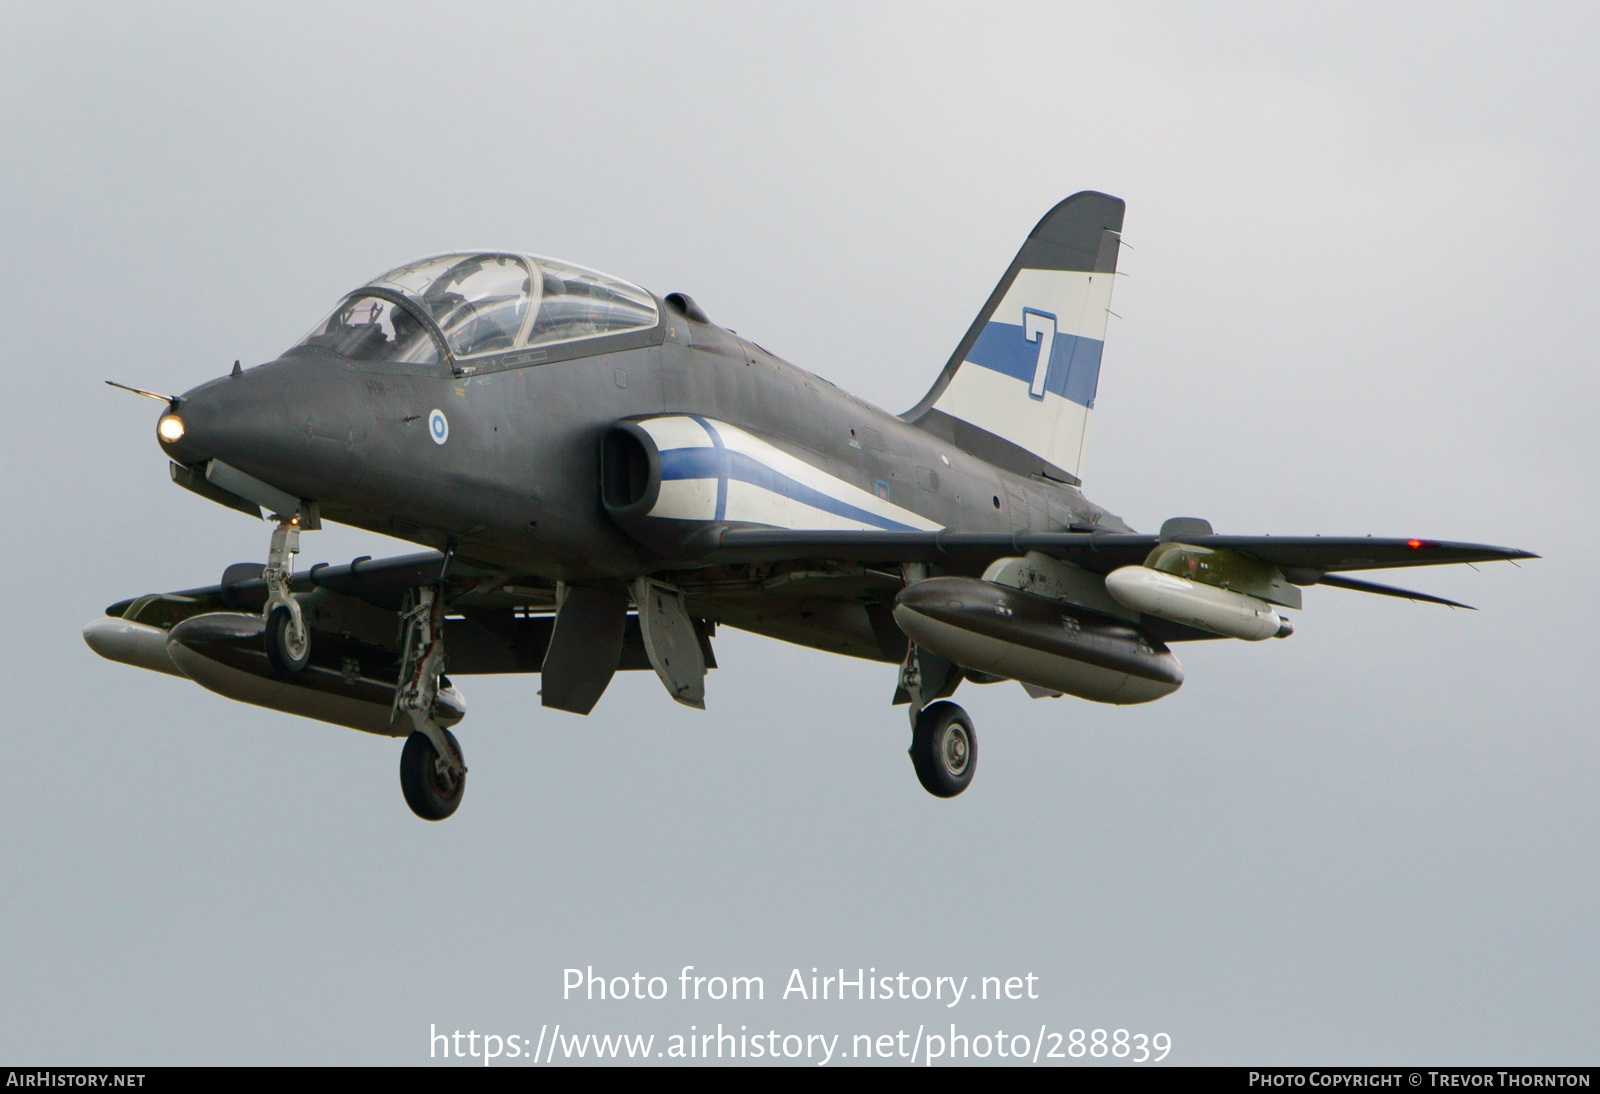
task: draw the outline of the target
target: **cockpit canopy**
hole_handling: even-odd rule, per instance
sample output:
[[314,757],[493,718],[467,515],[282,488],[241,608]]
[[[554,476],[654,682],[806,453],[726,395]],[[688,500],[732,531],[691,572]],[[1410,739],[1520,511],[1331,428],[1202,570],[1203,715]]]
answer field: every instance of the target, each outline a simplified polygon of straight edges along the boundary
[[440,335],[454,360],[653,327],[659,319],[653,298],[637,286],[589,269],[537,256],[488,252],[462,252],[419,260],[383,274],[349,296],[297,345],[325,347],[354,360],[432,364],[441,362]]

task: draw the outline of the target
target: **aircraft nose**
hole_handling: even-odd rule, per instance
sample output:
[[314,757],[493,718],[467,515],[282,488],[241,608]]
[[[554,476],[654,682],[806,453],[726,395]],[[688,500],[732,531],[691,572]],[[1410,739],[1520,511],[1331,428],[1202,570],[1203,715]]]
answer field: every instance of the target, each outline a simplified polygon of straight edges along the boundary
[[274,385],[264,385],[255,379],[241,376],[202,385],[182,395],[157,425],[158,442],[168,457],[182,464],[198,465],[216,457],[231,463],[241,447],[251,447],[251,434],[260,430],[263,409],[274,402]]
[[158,428],[158,442],[170,459],[190,467],[200,467],[210,460],[218,460],[301,498],[331,499],[350,486],[361,470],[356,452],[362,431],[355,426],[355,410],[342,379],[309,377],[271,364],[207,383],[181,396],[176,409],[163,416]]

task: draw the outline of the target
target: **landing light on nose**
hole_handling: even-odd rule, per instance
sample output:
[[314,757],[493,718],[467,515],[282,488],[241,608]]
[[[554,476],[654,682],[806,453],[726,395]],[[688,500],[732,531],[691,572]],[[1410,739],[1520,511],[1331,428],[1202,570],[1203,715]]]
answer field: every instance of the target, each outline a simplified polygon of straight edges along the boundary
[[158,424],[158,435],[162,441],[171,444],[182,440],[185,434],[185,426],[182,418],[175,414],[169,414],[162,417]]

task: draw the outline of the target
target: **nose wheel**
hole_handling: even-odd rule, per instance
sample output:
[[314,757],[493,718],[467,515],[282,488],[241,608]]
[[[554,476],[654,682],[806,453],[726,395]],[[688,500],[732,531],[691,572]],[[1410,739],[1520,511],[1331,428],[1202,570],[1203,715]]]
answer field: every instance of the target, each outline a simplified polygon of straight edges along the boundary
[[925,790],[937,797],[950,798],[960,794],[970,785],[976,767],[976,746],[975,733],[971,719],[961,707],[948,701],[940,701],[923,708],[918,714],[913,729],[913,738],[909,753],[919,781]]
[[310,659],[310,635],[302,620],[297,625],[294,614],[287,606],[279,605],[272,608],[267,618],[264,639],[269,662],[280,672],[295,673],[303,669]]

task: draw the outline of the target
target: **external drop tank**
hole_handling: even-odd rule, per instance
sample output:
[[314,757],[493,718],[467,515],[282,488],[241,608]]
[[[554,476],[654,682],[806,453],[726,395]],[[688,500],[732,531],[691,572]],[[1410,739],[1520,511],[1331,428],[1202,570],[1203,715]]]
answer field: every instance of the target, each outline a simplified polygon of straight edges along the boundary
[[[259,615],[228,612],[199,613],[178,623],[169,630],[120,618],[97,620],[83,632],[89,646],[106,658],[190,679],[207,689],[231,699],[381,735],[406,736],[410,723],[394,717],[394,655],[377,647],[318,632],[311,662],[299,674],[280,673],[268,662],[262,638],[264,623]],[[455,687],[440,688],[433,715],[446,728],[458,724],[465,714],[465,701]]]
[[919,646],[968,669],[1095,701],[1123,705],[1154,701],[1175,692],[1184,680],[1181,664],[1166,646],[1143,635],[1135,627],[1080,610],[1074,605],[988,581],[958,577],[935,577],[913,583],[898,595],[894,610],[895,623]]

